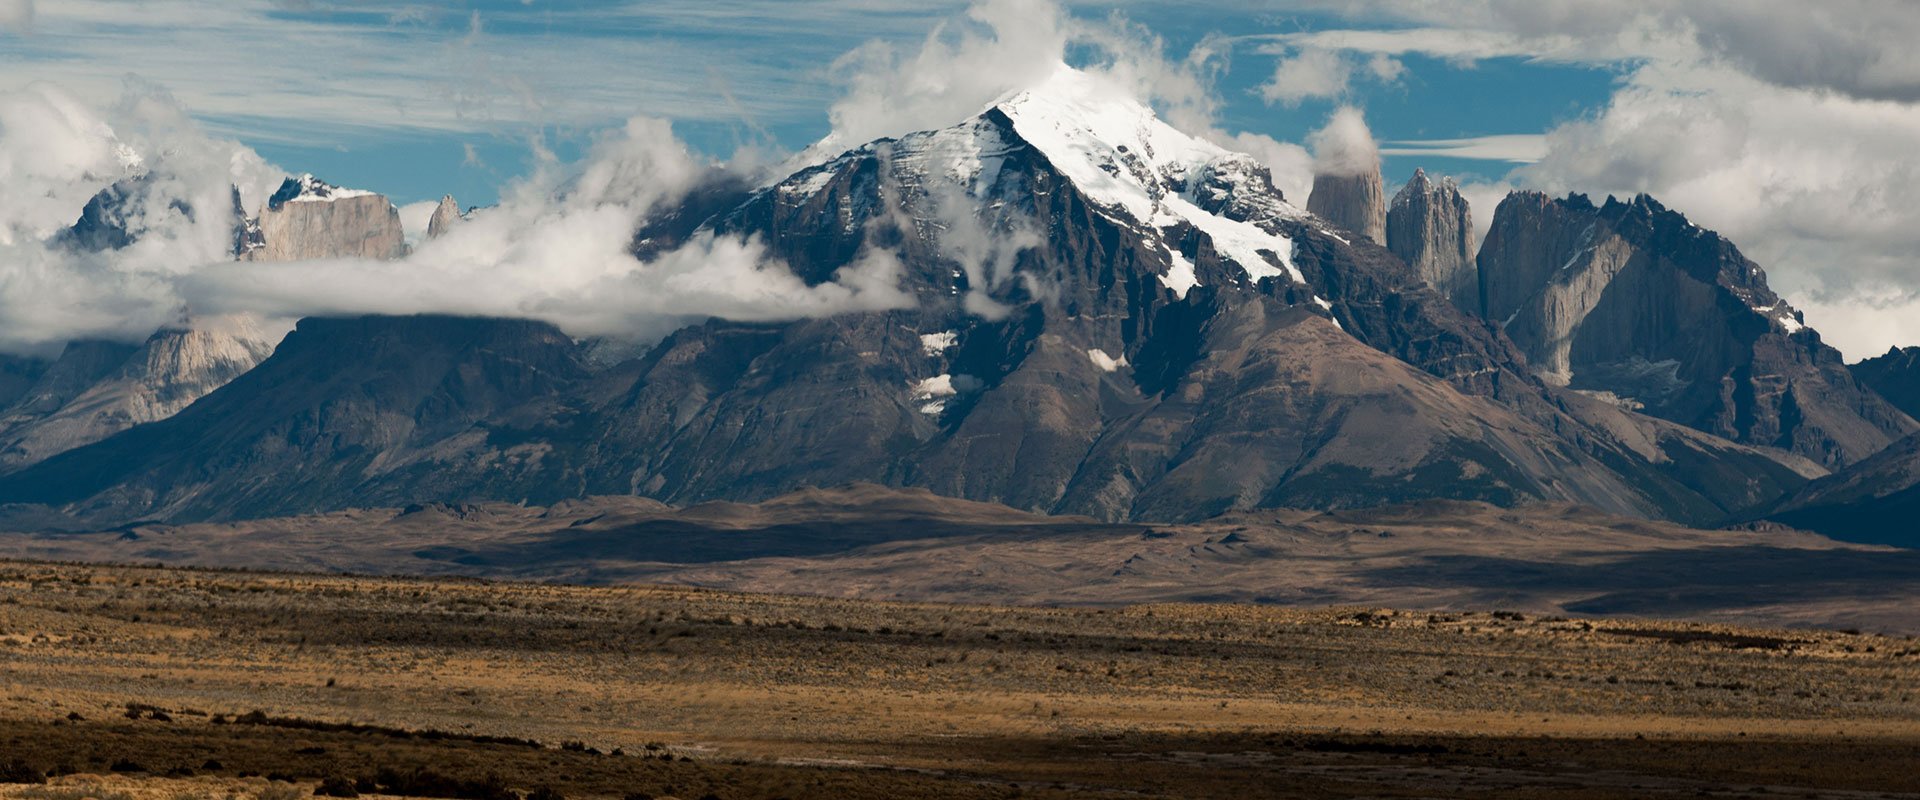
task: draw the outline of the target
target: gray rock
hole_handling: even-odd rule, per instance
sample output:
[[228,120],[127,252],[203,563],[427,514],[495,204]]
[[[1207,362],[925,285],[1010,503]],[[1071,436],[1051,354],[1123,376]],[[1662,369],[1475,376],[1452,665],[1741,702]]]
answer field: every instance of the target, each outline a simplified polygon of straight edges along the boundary
[[1423,280],[1462,309],[1478,314],[1480,306],[1477,268],[1473,260],[1475,243],[1470,207],[1451,178],[1436,182],[1429,179],[1423,169],[1417,169],[1413,176],[1394,197],[1386,218],[1386,244],[1388,249],[1412,267]]
[[0,471],[15,470],[72,449],[94,443],[133,426],[165,419],[255,366],[272,352],[272,343],[248,317],[238,316],[194,320],[160,331],[138,346],[109,342],[77,342],[69,345],[36,385],[0,417]]
[[447,232],[462,219],[458,205],[451,194],[443,196],[436,208],[429,221],[427,232],[428,238],[437,238]]
[[1380,173],[1376,171],[1355,175],[1316,174],[1308,202],[1308,210],[1339,227],[1357,234],[1378,245],[1385,245],[1387,217],[1383,182]]
[[249,261],[291,261],[330,258],[394,259],[406,254],[406,243],[398,211],[385,196],[369,192],[341,189],[307,175],[286,180],[257,218],[257,244],[249,244],[239,257]]

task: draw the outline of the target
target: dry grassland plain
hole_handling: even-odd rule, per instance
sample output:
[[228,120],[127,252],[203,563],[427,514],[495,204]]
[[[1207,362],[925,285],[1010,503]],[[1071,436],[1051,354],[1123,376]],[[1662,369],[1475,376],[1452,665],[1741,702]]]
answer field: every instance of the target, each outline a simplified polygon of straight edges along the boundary
[[451,797],[909,798],[914,797],[1920,797],[1920,642],[1908,637],[1614,619],[1586,620],[1492,611],[1431,614],[1376,608],[1289,610],[1263,606],[1163,604],[1102,608],[1003,607],[730,593],[686,588],[612,587],[0,562],[0,765],[12,781],[0,794],[32,800],[264,797],[276,800],[318,792]]

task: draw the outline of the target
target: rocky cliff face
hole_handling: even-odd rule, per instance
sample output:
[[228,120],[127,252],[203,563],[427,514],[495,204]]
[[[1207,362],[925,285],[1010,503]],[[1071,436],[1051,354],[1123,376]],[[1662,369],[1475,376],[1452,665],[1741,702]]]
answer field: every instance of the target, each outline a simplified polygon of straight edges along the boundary
[[291,261],[326,258],[394,259],[406,254],[406,243],[398,211],[385,196],[358,190],[340,189],[308,175],[298,178],[288,178],[251,225],[258,230],[243,238],[242,261]]
[[1345,230],[1358,235],[1378,245],[1387,244],[1387,214],[1382,176],[1376,171],[1355,175],[1316,174],[1308,203],[1308,210]]
[[1478,314],[1480,308],[1477,266],[1474,261],[1474,233],[1469,205],[1451,178],[1433,182],[1422,169],[1417,171],[1394,197],[1386,216],[1386,246],[1416,271],[1426,283],[1462,309]]
[[437,238],[453,228],[453,226],[461,221],[461,216],[458,205],[452,195],[445,195],[436,207],[429,221],[427,232],[428,238]]
[[1848,368],[1861,382],[1910,416],[1920,419],[1920,347],[1891,348],[1887,354],[1852,365]]
[[246,316],[197,319],[189,324],[160,331],[138,346],[107,342],[80,342],[69,345],[32,390],[0,415],[0,471],[15,470],[72,449],[96,442],[133,426],[167,418],[258,364],[272,352],[272,342]]
[[1764,273],[1724,238],[1696,226],[1646,196],[1596,206],[1578,194],[1559,201],[1531,191],[1511,194],[1500,206],[1477,261],[1485,316],[1501,324],[1540,377],[1735,441],[1786,449],[1832,467],[1862,460],[1920,425],[1862,386],[1794,310],[1767,287]]

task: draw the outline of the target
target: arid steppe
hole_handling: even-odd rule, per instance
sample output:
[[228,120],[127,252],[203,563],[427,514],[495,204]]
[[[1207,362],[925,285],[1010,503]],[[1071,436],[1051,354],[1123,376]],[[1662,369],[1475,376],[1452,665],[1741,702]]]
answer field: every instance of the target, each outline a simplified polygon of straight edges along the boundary
[[369,793],[481,798],[504,789],[582,797],[1746,797],[1920,797],[1920,643],[1909,637],[1613,619],[1544,617],[1502,610],[1431,613],[1352,607],[1305,611],[1241,605],[1152,604],[1098,608],[993,607],[729,593],[688,588],[571,586],[458,579],[399,579],[9,562],[0,565],[0,764],[53,775],[54,787],[6,787],[11,797],[220,795],[313,791],[325,779]]

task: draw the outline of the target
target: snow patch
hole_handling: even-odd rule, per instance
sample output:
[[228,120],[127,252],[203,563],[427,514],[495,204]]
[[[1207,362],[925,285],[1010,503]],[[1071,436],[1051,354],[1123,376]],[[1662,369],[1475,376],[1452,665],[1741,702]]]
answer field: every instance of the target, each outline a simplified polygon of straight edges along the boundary
[[1176,249],[1168,248],[1171,263],[1167,272],[1157,277],[1162,284],[1174,292],[1177,298],[1184,300],[1190,290],[1199,283],[1195,265]]
[[919,339],[924,353],[929,356],[937,356],[954,347],[957,341],[957,332],[949,330],[941,332],[920,335]]
[[919,410],[924,414],[936,415],[944,411],[946,400],[963,393],[971,393],[983,387],[980,380],[970,375],[942,374],[914,382],[910,386],[911,400],[921,403]]
[[269,204],[276,207],[286,202],[331,202],[336,200],[367,196],[375,196],[377,192],[337,187],[317,178],[309,172],[296,179],[289,179],[271,199]]
[[1124,355],[1117,359],[1110,356],[1102,349],[1095,348],[1086,351],[1088,356],[1094,365],[1103,372],[1110,373],[1115,372],[1121,368],[1130,366]]

